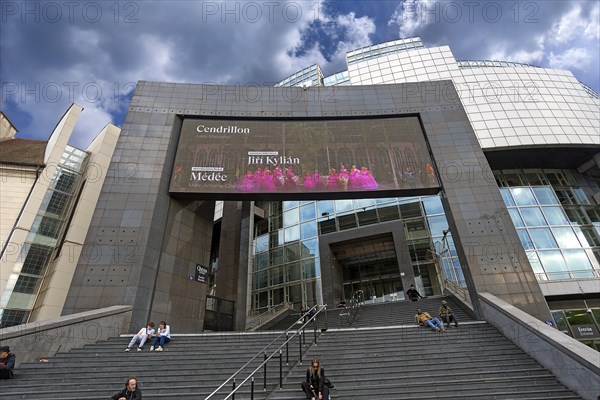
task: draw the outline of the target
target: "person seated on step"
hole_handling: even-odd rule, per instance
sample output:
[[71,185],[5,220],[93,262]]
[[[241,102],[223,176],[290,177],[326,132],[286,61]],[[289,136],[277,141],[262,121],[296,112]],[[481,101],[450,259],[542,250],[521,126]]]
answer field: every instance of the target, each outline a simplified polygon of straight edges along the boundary
[[15,354],[11,353],[9,346],[2,346],[0,349],[0,379],[9,379],[13,377],[15,364]]
[[125,350],[127,352],[129,352],[131,348],[138,340],[140,343],[137,350],[138,352],[142,351],[142,348],[146,341],[146,340],[151,339],[155,332],[154,326],[155,326],[153,322],[149,322],[146,327],[141,328],[139,332],[135,335],[133,337]]
[[301,387],[308,399],[329,400],[329,386],[325,384],[325,372],[323,368],[321,368],[320,360],[316,358],[311,361],[311,367],[306,370],[306,380],[301,383]]
[[141,390],[137,385],[137,378],[131,375],[125,382],[125,387],[110,398],[113,400],[142,400],[142,394]]
[[406,294],[409,300],[412,301],[418,301],[420,297],[421,299],[423,298],[417,290],[414,285],[415,284],[411,284],[409,289],[407,290]]
[[451,322],[454,322],[454,326],[458,328],[458,323],[455,316],[452,311],[450,307],[447,305],[447,301],[443,300],[438,314],[440,318],[444,323],[448,327],[449,327]]
[[155,336],[151,343],[150,351],[163,351],[164,345],[170,342],[170,327],[165,321],[161,321]]
[[426,325],[433,329],[437,332],[441,331],[446,333],[446,330],[442,322],[437,318],[431,317],[430,313],[424,312],[419,308],[418,308],[415,316],[415,320],[418,325],[422,326]]
[[345,300],[346,299],[341,298],[339,302],[338,308],[347,308],[347,304]]

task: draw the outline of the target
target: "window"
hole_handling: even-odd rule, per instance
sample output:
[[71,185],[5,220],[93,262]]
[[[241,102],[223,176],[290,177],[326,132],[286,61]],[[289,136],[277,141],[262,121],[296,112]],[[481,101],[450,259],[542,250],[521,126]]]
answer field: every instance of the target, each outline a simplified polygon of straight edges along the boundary
[[561,207],[541,207],[544,213],[549,224],[550,225],[569,225],[569,222],[566,216]]
[[536,201],[530,188],[525,188],[522,187],[518,188],[511,188],[510,190],[513,197],[515,201],[516,205],[522,206],[531,205],[535,205]]
[[317,229],[316,222],[314,221],[310,221],[301,224],[301,239],[306,239],[317,236]]
[[540,205],[544,205],[561,204],[555,194],[553,189],[548,187],[536,187],[532,189]]
[[312,204],[308,204],[301,207],[300,208],[300,219],[301,221],[305,221],[316,218],[315,204],[314,203]]
[[557,244],[549,228],[538,228],[536,229],[530,229],[529,233],[534,244],[536,248],[540,249],[557,248]]
[[521,208],[520,210],[526,225],[529,226],[546,226],[547,224],[540,209],[536,207],[528,207],[526,208]]
[[508,209],[510,216],[515,227],[524,227],[525,225],[522,220],[517,208],[512,208]]
[[552,228],[552,230],[560,248],[574,248],[581,247],[577,237],[572,228],[568,227],[562,227],[558,228]]
[[552,280],[567,279],[569,278],[568,269],[566,265],[563,257],[560,251],[540,251],[538,254],[540,259],[549,279]]

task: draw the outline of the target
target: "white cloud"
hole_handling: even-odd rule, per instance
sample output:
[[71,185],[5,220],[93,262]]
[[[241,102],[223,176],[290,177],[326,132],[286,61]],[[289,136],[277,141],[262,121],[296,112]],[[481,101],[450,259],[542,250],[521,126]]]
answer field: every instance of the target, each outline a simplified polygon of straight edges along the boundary
[[582,8],[581,4],[573,4],[571,10],[564,14],[558,21],[553,24],[552,28],[547,34],[549,42],[559,44],[565,44],[577,38],[592,39],[598,39],[600,35],[599,18],[600,3],[594,2],[589,14],[584,15],[587,11]]
[[583,48],[571,48],[560,54],[555,54],[552,51],[548,57],[549,63],[552,68],[564,69],[568,70],[575,69],[581,71],[585,71],[591,64],[592,60],[592,56],[589,51]]
[[544,36],[540,35],[527,49],[521,48],[514,49],[511,43],[504,41],[500,42],[496,42],[492,48],[488,58],[492,60],[512,61],[513,62],[538,65],[539,63],[543,61],[545,55],[544,51],[545,47],[544,42]]
[[421,11],[431,9],[434,2],[433,0],[403,0],[398,6],[388,21],[388,25],[392,25],[394,24],[399,26],[399,37],[402,38],[415,36],[419,30],[434,20],[431,18],[426,18],[426,15]]

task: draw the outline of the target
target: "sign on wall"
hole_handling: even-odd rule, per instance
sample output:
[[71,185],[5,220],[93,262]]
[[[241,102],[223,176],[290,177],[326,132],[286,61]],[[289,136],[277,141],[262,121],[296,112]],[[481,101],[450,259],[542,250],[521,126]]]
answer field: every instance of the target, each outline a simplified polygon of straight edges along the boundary
[[172,193],[229,193],[248,194],[273,193],[327,193],[392,191],[413,188],[437,188],[438,184],[418,117],[410,117],[342,120],[238,120],[184,119],[182,127],[170,187]]

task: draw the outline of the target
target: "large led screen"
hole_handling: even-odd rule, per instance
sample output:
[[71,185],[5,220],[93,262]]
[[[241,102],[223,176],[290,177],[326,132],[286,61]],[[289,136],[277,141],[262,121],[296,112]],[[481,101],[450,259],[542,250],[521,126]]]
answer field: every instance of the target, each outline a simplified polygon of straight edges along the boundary
[[417,116],[389,118],[333,120],[247,120],[185,119],[182,126],[170,187],[171,193],[243,194],[376,192],[386,192],[414,188],[434,188],[438,185],[423,133]]

